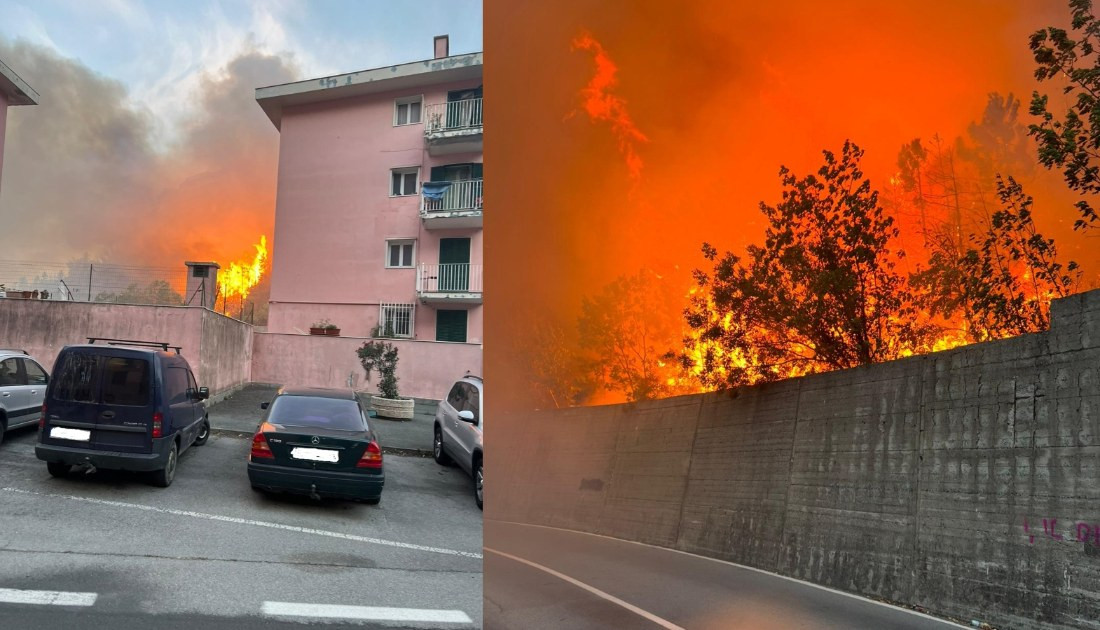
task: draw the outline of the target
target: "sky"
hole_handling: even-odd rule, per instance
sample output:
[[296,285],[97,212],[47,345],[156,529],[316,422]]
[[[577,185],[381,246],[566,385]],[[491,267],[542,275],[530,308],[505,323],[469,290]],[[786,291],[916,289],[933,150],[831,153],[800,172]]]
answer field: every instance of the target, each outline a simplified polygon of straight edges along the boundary
[[254,101],[257,87],[431,58],[433,36],[449,34],[452,55],[482,50],[481,2],[471,0],[429,0],[410,3],[323,0],[213,1],[184,2],[124,0],[0,0],[0,58],[40,94],[39,106],[9,108],[3,178],[0,187],[0,259],[64,262],[84,258],[105,262],[157,266],[180,266],[183,260],[251,260],[261,234],[272,240],[279,134]]
[[[1022,101],[1020,122],[1031,123],[1027,108],[1036,84],[1027,36],[1045,25],[1067,25],[1069,12],[1062,0],[878,1],[743,3],[709,0],[688,3],[642,0],[624,6],[591,0],[567,0],[543,5],[487,0],[485,33],[489,49],[509,50],[510,54],[486,58],[486,81],[493,92],[510,95],[509,107],[493,110],[486,136],[487,177],[493,180],[490,192],[509,206],[509,212],[486,216],[487,250],[486,284],[507,295],[523,295],[504,311],[486,310],[486,329],[496,331],[498,343],[486,342],[486,375],[508,392],[524,391],[525,360],[514,350],[525,342],[525,324],[535,318],[573,325],[582,300],[617,278],[649,267],[684,294],[691,285],[690,270],[707,267],[699,249],[704,241],[737,254],[762,237],[764,225],[758,204],[779,202],[781,164],[801,177],[821,167],[823,149],[838,153],[848,138],[865,149],[864,170],[879,189],[896,173],[899,147],[917,137],[928,143],[935,134],[951,143],[981,118],[990,93],[1013,94]],[[1095,241],[1071,230],[1076,213],[1056,173],[1029,173],[1026,191],[1036,196],[1036,222],[1041,232],[1055,237],[1061,253],[1082,263],[1086,282],[1095,284],[1098,270]],[[660,316],[678,318],[685,303],[671,303]]]

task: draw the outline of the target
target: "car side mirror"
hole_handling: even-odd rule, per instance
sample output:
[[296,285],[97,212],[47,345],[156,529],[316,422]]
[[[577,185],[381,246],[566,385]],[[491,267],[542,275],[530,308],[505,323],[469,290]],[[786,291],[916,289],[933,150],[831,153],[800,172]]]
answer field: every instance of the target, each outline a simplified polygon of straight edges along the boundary
[[270,403],[268,402],[263,402],[260,404],[260,408],[264,410],[268,409]]
[[210,393],[208,387],[199,387],[198,389],[197,398],[200,400],[205,400],[209,399]]
[[467,410],[463,410],[458,412],[458,417],[459,419],[469,423],[476,423],[476,418],[472,411]]

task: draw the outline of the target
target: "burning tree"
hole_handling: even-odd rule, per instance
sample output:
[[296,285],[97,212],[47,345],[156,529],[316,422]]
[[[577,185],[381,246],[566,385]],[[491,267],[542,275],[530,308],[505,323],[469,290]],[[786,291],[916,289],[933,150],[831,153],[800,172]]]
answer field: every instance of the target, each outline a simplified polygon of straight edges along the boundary
[[[1028,42],[1037,66],[1034,75],[1040,81],[1055,79],[1064,82],[1063,93],[1075,97],[1065,113],[1058,117],[1050,110],[1048,96],[1034,91],[1029,113],[1040,117],[1040,122],[1030,125],[1029,131],[1039,144],[1039,162],[1048,169],[1059,167],[1070,189],[1086,197],[1100,193],[1100,110],[1097,106],[1100,98],[1100,60],[1097,56],[1100,32],[1100,21],[1093,15],[1091,0],[1069,0],[1073,31],[1081,37],[1075,41],[1064,29],[1051,27],[1035,32]],[[1076,204],[1081,216],[1074,226],[1078,229],[1093,227],[1100,218],[1087,198]]]
[[895,268],[905,254],[890,247],[899,232],[892,217],[887,216],[859,165],[863,151],[848,141],[839,157],[825,150],[825,163],[817,173],[798,178],[784,167],[779,171],[784,188],[781,202],[774,206],[759,204],[768,222],[763,246],[749,245],[745,259],[728,252],[719,258],[716,248],[704,243],[703,255],[714,264],[712,272],[695,271],[698,287],[684,315],[693,332],[680,359],[685,368],[695,371],[706,386],[731,386],[883,361],[903,356],[919,346],[931,330],[919,322],[907,281]]

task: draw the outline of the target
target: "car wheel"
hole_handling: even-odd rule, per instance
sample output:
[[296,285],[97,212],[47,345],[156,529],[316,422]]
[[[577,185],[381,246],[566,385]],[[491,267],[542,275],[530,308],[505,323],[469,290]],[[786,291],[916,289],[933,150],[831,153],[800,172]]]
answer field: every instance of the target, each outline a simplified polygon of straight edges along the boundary
[[58,462],[47,462],[47,469],[50,475],[57,478],[63,478],[72,470],[70,465]]
[[207,441],[210,434],[210,427],[208,419],[204,418],[202,425],[198,434],[193,444],[197,446],[203,446]]
[[0,444],[2,444],[4,440],[6,429],[6,422],[2,419],[0,419]]
[[159,487],[166,487],[170,486],[174,478],[177,463],[178,449],[174,442],[171,447],[165,468],[153,473],[153,484]]
[[437,424],[434,429],[433,452],[434,460],[441,465],[446,465],[450,463],[450,459],[444,451],[442,430]]
[[475,497],[478,508],[483,510],[483,463],[481,459],[477,459],[476,464],[475,473],[474,477],[475,481]]

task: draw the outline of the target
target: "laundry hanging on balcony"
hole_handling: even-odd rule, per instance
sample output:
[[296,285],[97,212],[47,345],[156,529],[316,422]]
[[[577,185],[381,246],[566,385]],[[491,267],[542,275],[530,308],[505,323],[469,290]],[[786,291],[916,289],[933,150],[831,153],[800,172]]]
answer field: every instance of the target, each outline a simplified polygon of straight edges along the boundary
[[444,182],[424,182],[421,188],[424,198],[430,200],[441,200],[446,192],[453,183],[445,180]]

